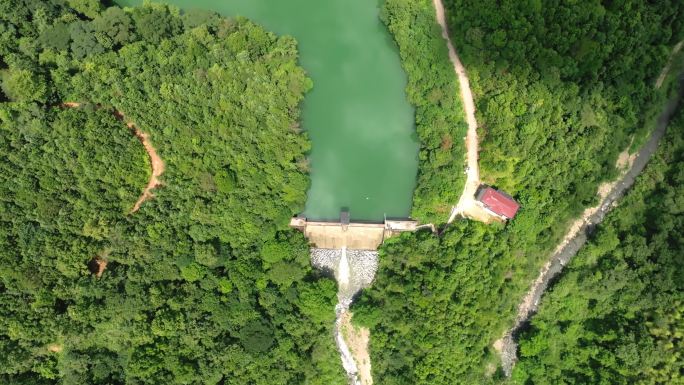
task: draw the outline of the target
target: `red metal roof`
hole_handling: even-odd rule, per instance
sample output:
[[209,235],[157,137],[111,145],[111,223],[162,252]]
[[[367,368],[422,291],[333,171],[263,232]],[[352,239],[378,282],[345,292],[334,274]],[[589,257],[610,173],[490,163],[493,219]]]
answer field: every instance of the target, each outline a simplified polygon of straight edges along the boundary
[[519,204],[514,199],[507,195],[488,186],[480,195],[479,200],[490,210],[499,215],[505,216],[507,218],[512,219],[516,214],[519,208]]

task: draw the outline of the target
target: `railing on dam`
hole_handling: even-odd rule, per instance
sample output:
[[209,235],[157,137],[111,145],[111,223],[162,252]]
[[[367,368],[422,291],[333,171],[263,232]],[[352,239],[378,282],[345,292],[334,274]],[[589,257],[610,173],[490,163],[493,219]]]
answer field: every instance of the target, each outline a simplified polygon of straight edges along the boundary
[[368,250],[375,250],[388,238],[405,231],[415,231],[417,227],[417,222],[412,220],[391,220],[387,219],[382,222],[350,222],[340,221],[336,222],[316,221],[309,221],[305,218],[301,217],[294,217],[290,223],[291,227],[301,230],[313,245],[318,248],[335,249],[339,249],[345,247],[349,249]]

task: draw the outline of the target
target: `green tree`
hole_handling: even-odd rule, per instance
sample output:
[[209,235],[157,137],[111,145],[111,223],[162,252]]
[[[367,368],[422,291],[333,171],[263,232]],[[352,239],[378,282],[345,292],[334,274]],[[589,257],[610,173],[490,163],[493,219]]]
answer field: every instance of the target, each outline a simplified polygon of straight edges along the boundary
[[36,72],[26,69],[12,67],[1,72],[2,84],[2,92],[11,100],[19,102],[46,102],[47,92],[46,80]]
[[532,319],[531,326],[520,335],[520,360],[515,369],[514,378],[516,383],[537,384],[563,383],[612,384],[681,384],[681,372],[684,367],[684,345],[681,341],[683,308],[681,299],[684,292],[681,276],[684,266],[680,257],[684,251],[681,236],[683,230],[681,195],[684,184],[683,157],[684,142],[681,133],[684,128],[684,111],[680,111],[658,151],[632,189],[616,209],[610,213],[592,238],[568,266],[560,279],[545,296],[538,313]]
[[95,18],[102,9],[102,5],[101,1],[97,0],[67,0],[68,4],[73,10],[86,16],[90,18]]
[[[296,43],[290,38],[279,38],[244,19],[230,20],[211,14],[197,20],[163,5],[147,5],[126,11],[115,7],[102,10],[97,2],[46,1],[12,0],[0,3],[0,51],[8,68],[2,72],[5,97],[0,104],[0,276],[0,382],[28,384],[192,384],[249,383],[261,385],[342,383],[344,379],[330,334],[333,325],[335,284],[314,272],[308,262],[308,245],[302,234],[287,228],[290,217],[302,209],[309,178],[296,166],[310,146],[305,136],[290,130],[299,118],[299,103],[311,84],[297,63]],[[151,176],[149,156],[127,123],[131,122],[147,136],[166,166],[159,185],[135,213],[131,211]],[[300,290],[325,299],[326,311],[307,312],[300,305]],[[281,254],[267,262],[260,251],[270,248]],[[232,41],[249,41],[239,58]],[[69,37],[48,35],[52,32],[69,31]]]

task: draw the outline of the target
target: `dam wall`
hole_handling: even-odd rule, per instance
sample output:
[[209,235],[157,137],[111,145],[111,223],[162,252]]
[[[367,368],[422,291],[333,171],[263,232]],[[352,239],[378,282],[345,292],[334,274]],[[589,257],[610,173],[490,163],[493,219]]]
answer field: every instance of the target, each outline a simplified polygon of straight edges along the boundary
[[339,222],[310,221],[302,217],[295,217],[290,221],[290,226],[303,232],[314,248],[329,249],[340,249],[344,247],[348,249],[359,250],[376,250],[386,239],[406,231],[415,231],[418,226],[416,221],[410,220],[386,220],[382,222],[347,222],[343,220]]

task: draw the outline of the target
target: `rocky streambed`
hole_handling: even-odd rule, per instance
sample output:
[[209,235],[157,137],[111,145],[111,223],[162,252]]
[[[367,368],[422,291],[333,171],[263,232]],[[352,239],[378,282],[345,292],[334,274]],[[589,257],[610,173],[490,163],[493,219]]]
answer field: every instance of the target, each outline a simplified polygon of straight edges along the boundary
[[311,262],[313,267],[334,275],[338,285],[338,302],[335,307],[336,317],[334,331],[336,344],[340,353],[341,359],[350,385],[364,385],[373,384],[370,375],[370,363],[362,363],[361,367],[355,360],[342,332],[344,321],[350,319],[346,315],[354,297],[359,291],[370,286],[375,276],[378,266],[378,251],[346,249],[331,249],[311,248]]
[[517,347],[516,338],[518,333],[537,310],[542,297],[552,279],[557,276],[578,252],[586,242],[588,236],[598,224],[602,222],[608,212],[617,205],[618,201],[634,183],[637,176],[641,173],[651,157],[657,149],[658,144],[664,135],[668,124],[684,95],[684,75],[679,75],[679,93],[666,104],[657,121],[656,126],[647,142],[639,151],[630,168],[616,181],[610,184],[610,188],[596,207],[587,211],[588,215],[582,219],[580,226],[556,251],[542,268],[538,277],[528,291],[520,305],[513,327],[505,332],[504,336],[495,342],[494,346],[501,356],[503,371],[509,377],[517,360]]

